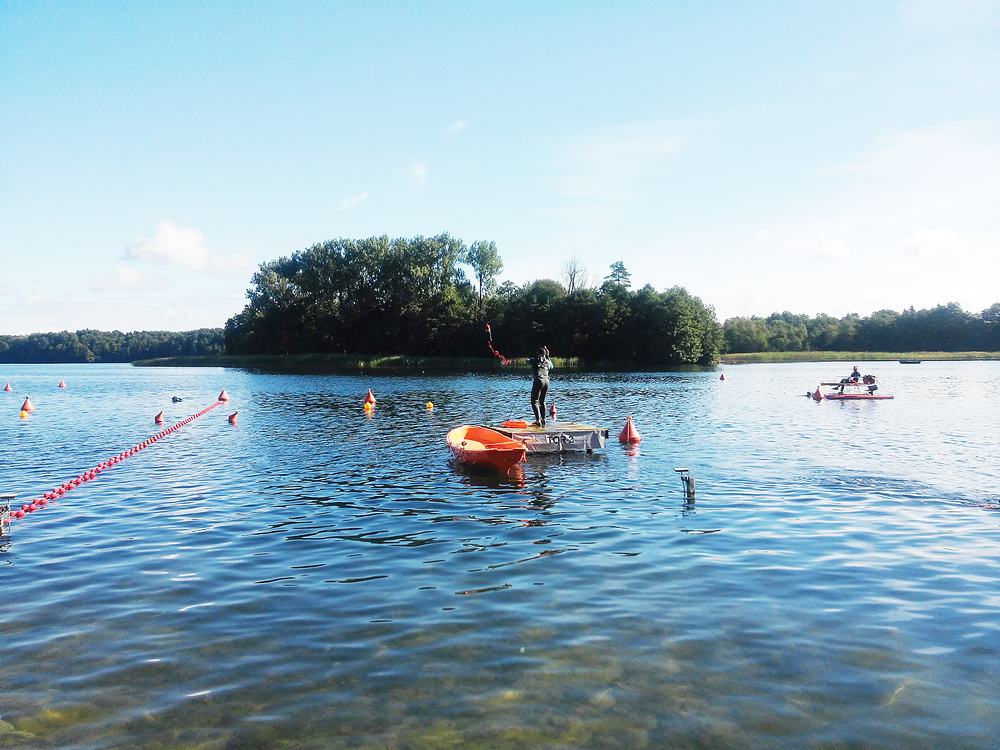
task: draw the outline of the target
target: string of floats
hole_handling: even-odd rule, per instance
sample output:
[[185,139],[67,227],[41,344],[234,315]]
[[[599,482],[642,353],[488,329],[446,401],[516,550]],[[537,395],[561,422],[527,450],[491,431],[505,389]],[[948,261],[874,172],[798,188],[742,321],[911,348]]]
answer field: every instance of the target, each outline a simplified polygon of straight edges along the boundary
[[[229,401],[228,395],[224,389],[219,395],[218,400],[209,406],[181,420],[125,450],[103,461],[28,503],[22,504],[18,510],[11,510],[7,523],[12,523],[46,507],[49,502],[59,499],[74,489],[97,478],[100,474],[147,448],[223,404]],[[162,423],[161,411],[157,416],[157,423]],[[235,424],[235,414],[230,417],[230,422]]]

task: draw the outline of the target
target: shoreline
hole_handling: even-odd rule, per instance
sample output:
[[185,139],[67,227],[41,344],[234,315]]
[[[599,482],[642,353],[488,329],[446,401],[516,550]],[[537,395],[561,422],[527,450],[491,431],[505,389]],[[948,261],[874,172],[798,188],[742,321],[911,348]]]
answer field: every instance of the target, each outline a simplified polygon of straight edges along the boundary
[[[136,367],[224,367],[257,370],[311,372],[366,372],[370,371],[406,373],[418,373],[429,370],[443,372],[465,371],[488,372],[502,367],[496,359],[483,357],[451,357],[404,355],[360,355],[326,353],[322,354],[270,355],[210,355],[165,357],[139,360],[130,363]],[[554,366],[566,370],[581,370],[581,364],[577,358],[553,358]],[[505,369],[528,370],[527,358],[510,359],[511,364]]]
[[863,361],[897,361],[901,359],[917,359],[923,361],[981,361],[1000,360],[1000,352],[969,351],[957,352],[868,352],[846,351],[795,351],[785,352],[730,353],[721,355],[720,364],[729,365],[767,363],[823,362],[856,360]]
[[[224,367],[281,372],[314,372],[318,373],[355,372],[374,372],[408,374],[428,372],[498,372],[507,371],[528,372],[531,366],[527,357],[511,358],[509,365],[503,366],[493,357],[460,357],[396,355],[300,354],[296,355],[226,355],[180,356],[138,360],[131,363],[134,367]],[[657,366],[632,362],[616,362],[600,361],[589,363],[575,357],[552,357],[555,370],[571,372],[687,371],[714,370],[718,365],[665,365]]]

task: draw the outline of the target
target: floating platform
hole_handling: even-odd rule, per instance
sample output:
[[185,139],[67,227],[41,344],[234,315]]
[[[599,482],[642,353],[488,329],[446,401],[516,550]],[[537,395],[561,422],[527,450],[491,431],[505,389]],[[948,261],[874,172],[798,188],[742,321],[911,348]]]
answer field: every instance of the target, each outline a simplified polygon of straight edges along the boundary
[[549,420],[545,426],[507,427],[501,426],[491,428],[507,436],[524,443],[528,454],[540,453],[585,452],[589,453],[604,448],[609,434],[609,430],[592,426],[569,422]]

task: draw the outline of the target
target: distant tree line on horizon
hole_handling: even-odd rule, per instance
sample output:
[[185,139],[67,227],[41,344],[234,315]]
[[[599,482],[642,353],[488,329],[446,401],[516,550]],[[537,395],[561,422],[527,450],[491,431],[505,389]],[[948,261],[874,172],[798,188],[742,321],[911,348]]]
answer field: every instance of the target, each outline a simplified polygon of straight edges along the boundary
[[252,278],[246,307],[225,324],[226,350],[232,354],[352,353],[457,356],[489,356],[483,324],[491,322],[496,348],[509,357],[532,355],[544,343],[555,356],[579,357],[589,362],[611,361],[653,365],[708,364],[717,361],[724,340],[712,308],[679,286],[660,292],[649,286],[633,291],[628,270],[621,261],[612,264],[609,274],[597,288],[587,286],[584,271],[575,260],[566,265],[564,283],[546,278],[521,285],[497,282],[504,265],[493,241],[467,244],[447,233],[431,237],[334,239],[261,265]]
[[956,302],[916,311],[913,307],[901,312],[881,310],[865,317],[853,313],[838,319],[822,313],[813,317],[788,312],[774,313],[767,317],[735,317],[727,319],[723,325],[726,351],[733,353],[800,351],[857,351],[888,352],[951,351],[1000,351],[1000,302],[977,314],[967,312]]
[[159,331],[141,331],[131,332],[87,330],[37,333],[22,336],[0,335],[0,363],[97,363],[130,362],[142,359],[186,355],[222,354],[225,350],[223,328],[208,328],[181,332]]
[[251,279],[246,307],[227,321],[225,327],[180,332],[83,330],[0,337],[0,363],[124,362],[172,356],[329,353],[452,356],[489,356],[483,324],[492,323],[495,347],[509,357],[529,356],[545,343],[555,356],[578,357],[589,363],[612,362],[646,365],[711,364],[721,352],[740,353],[795,351],[1000,351],[1000,302],[975,315],[955,303],[919,310],[882,310],[863,317],[774,313],[766,317],[732,317],[719,326],[712,308],[677,285],[661,293],[648,285],[634,291],[625,264],[615,261],[600,285],[590,285],[586,271],[574,258],[564,266],[562,281],[543,279],[520,285],[497,281],[504,264],[493,242],[475,242],[470,246],[446,233],[434,237],[335,239],[263,264]]

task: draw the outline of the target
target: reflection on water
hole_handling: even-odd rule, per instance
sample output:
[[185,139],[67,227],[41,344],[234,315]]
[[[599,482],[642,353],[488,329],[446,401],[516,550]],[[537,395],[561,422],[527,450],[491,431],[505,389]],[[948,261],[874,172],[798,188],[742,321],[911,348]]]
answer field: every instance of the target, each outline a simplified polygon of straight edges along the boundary
[[[521,378],[497,375],[383,377],[260,374],[218,370],[150,370],[111,366],[7,367],[1,375],[16,387],[0,415],[0,489],[28,499],[156,431],[151,418],[162,407],[169,424],[209,404],[224,385],[241,415],[238,428],[214,411],[18,524],[0,547],[4,648],[0,653],[0,747],[804,747],[993,747],[1000,724],[997,702],[1000,552],[1000,365],[993,363],[872,364],[895,402],[815,404],[800,394],[853,364],[728,367],[725,382],[712,372],[563,375],[552,382],[561,417],[607,426],[613,437],[602,453],[534,458],[509,477],[474,472],[451,461],[443,437],[456,423],[497,422],[528,411]],[[613,438],[630,414],[643,436],[642,446],[622,447]],[[690,467],[698,482],[697,500],[687,501],[674,467]],[[39,409],[26,421],[16,411],[27,394]],[[360,406],[369,386],[380,400],[370,416]]]

